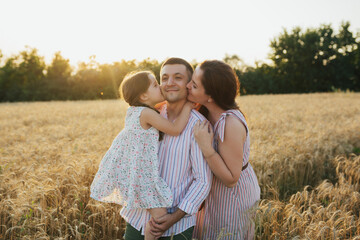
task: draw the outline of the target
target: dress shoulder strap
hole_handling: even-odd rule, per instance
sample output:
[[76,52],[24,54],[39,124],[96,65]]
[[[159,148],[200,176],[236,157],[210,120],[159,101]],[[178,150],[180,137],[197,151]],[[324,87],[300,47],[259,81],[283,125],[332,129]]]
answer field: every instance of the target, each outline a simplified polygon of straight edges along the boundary
[[126,118],[126,122],[133,122],[141,124],[140,123],[140,116],[141,112],[147,107],[137,106],[131,106],[127,109]]
[[220,118],[217,122],[214,127],[214,130],[217,134],[220,140],[223,142],[224,140],[225,129],[226,117],[227,116],[231,115],[236,117],[242,122],[246,129],[248,136],[248,127],[244,116],[240,111],[235,109],[236,110],[231,109],[222,114]]

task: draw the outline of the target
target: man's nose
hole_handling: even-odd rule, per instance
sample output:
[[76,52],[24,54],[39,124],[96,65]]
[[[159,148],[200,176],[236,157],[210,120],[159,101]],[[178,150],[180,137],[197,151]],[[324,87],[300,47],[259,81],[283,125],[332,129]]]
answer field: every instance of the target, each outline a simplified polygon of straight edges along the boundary
[[168,85],[174,85],[174,78],[170,77],[169,78],[167,82]]

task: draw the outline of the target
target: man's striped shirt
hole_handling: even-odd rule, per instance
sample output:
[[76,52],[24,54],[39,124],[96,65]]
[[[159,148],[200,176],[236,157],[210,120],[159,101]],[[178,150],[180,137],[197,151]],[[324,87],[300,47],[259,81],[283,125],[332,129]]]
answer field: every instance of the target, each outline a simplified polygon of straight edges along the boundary
[[[178,208],[187,213],[185,216],[165,232],[163,236],[169,236],[178,234],[195,225],[196,223],[196,214],[201,204],[205,199],[210,191],[212,176],[211,170],[204,159],[201,151],[194,138],[193,129],[196,122],[206,120],[197,110],[192,110],[187,124],[182,133],[178,136],[173,136],[165,135],[159,146],[159,171],[160,175],[169,186],[173,193],[173,201],[172,208],[168,208],[168,213],[172,213]],[[146,209],[127,209],[125,206],[120,212],[121,216],[132,226],[144,234],[144,229],[146,224],[150,219],[150,215]],[[165,103],[160,112],[163,117],[167,118],[167,109]]]

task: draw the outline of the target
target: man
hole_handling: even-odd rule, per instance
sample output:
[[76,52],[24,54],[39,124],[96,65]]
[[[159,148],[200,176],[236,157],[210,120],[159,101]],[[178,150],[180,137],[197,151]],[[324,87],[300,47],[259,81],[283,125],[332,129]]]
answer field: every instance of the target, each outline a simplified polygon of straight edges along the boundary
[[[161,176],[169,186],[173,193],[173,200],[172,208],[168,209],[168,214],[158,219],[151,219],[151,233],[157,237],[164,236],[159,239],[191,239],[193,230],[196,222],[196,213],[210,191],[212,174],[206,162],[203,158],[202,153],[193,136],[193,128],[196,122],[205,120],[205,118],[194,109],[191,114],[187,125],[181,134],[177,137],[165,135],[159,146],[159,171]],[[187,91],[186,84],[191,80],[193,69],[191,65],[183,59],[177,58],[170,58],[164,62],[160,70],[161,84],[161,90],[167,102],[160,109],[161,115],[171,120],[175,120],[181,111],[187,100]],[[127,221],[125,236],[125,240],[133,240],[144,239],[144,230],[146,223],[150,220],[151,216],[145,209],[127,209],[124,207],[119,214]]]

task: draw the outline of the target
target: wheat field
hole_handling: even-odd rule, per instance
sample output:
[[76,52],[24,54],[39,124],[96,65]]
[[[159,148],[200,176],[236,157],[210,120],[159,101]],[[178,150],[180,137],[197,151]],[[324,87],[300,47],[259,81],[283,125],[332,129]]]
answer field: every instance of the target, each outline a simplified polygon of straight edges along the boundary
[[[360,93],[324,93],[317,94],[243,96],[237,100],[241,108],[247,115],[251,139],[251,153],[250,160],[258,177],[262,193],[256,216],[256,239],[360,239]],[[124,222],[119,214],[120,206],[97,202],[89,198],[89,187],[97,170],[100,161],[114,138],[123,127],[127,105],[121,100],[93,101],[41,102],[25,103],[0,103],[0,239],[122,239],[124,231]]]

